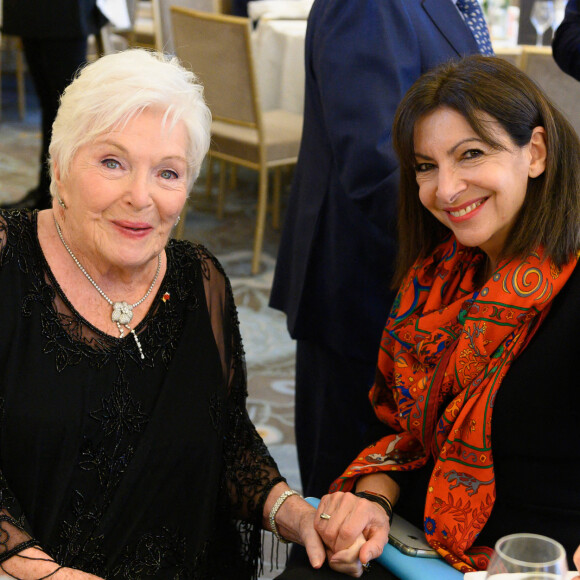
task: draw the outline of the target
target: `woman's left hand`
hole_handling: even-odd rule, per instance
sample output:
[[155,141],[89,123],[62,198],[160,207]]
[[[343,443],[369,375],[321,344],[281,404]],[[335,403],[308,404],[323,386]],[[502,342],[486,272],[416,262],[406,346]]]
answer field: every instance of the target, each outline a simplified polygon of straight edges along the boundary
[[[355,545],[359,546],[358,558],[361,564],[366,564],[381,554],[387,541],[390,527],[389,519],[384,509],[375,503],[358,497],[350,493],[336,492],[325,496],[321,500],[316,513],[315,527],[317,532],[333,554],[330,559],[337,558],[344,550],[348,550]],[[361,536],[365,542],[359,544]],[[323,514],[330,517],[321,518]]]
[[[325,558],[325,547],[319,535],[315,529],[315,523],[316,513],[314,508],[309,504],[303,500],[295,501],[295,511],[299,516],[297,528],[297,537],[291,537],[291,533],[286,534],[295,542],[304,546],[308,555],[309,561],[314,568],[319,568],[323,565]],[[280,527],[284,529],[283,523]]]
[[[326,558],[325,546],[315,529],[316,510],[297,494],[288,497],[277,511],[275,519],[279,534],[287,540],[303,545],[307,552],[311,565],[315,568],[321,568]],[[283,492],[290,490],[286,483],[279,483],[272,489],[265,502],[263,517],[263,525],[265,529],[270,529],[269,514],[275,502]]]
[[[293,517],[297,518],[294,526],[288,527],[288,510],[286,510],[279,522],[279,530],[287,538],[304,546],[307,552],[311,565],[315,568],[321,567],[326,557],[332,569],[343,574],[354,577],[360,577],[363,572],[363,567],[359,557],[360,548],[367,542],[365,538],[361,533],[352,544],[338,552],[335,552],[323,544],[322,540],[315,528],[317,513],[313,507],[302,499],[295,498],[289,506],[293,513]],[[287,500],[288,504],[292,497]]]

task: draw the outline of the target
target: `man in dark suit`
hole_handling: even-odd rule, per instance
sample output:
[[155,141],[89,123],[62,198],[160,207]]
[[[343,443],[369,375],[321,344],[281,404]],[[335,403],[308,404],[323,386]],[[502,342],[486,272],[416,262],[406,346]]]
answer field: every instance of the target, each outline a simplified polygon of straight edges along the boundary
[[580,0],[569,0],[567,5],[564,19],[556,31],[552,46],[554,58],[561,69],[568,74],[580,81]]
[[391,126],[396,107],[408,88],[423,72],[444,61],[478,51],[478,45],[453,0],[316,0],[310,14],[306,42],[306,89],[302,143],[281,240],[270,305],[286,313],[290,335],[297,340],[296,387],[296,439],[304,494],[320,496],[373,436],[368,430],[375,420],[367,396],[374,377],[381,332],[394,296],[389,287],[395,254],[395,233],[398,169],[391,142]]
[[247,17],[248,13],[247,8],[248,0],[231,0],[231,7],[230,14],[238,16]]
[[24,51],[28,66],[40,104],[42,116],[42,143],[41,147],[39,181],[36,187],[28,192],[23,200],[5,207],[31,208],[44,209],[50,207],[51,199],[49,191],[48,154],[52,125],[58,109],[60,96],[73,77],[78,68],[86,61],[88,35],[97,33],[106,20],[96,6],[96,0],[3,0],[3,12],[2,29],[4,33],[21,37]]

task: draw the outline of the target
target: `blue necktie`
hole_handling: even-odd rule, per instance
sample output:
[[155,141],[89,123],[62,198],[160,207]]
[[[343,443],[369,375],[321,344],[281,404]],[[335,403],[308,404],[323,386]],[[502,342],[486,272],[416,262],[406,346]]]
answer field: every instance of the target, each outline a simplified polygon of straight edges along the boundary
[[489,57],[494,54],[488,29],[484,17],[483,12],[479,4],[478,0],[457,0],[456,5],[461,12],[477,43],[480,53]]

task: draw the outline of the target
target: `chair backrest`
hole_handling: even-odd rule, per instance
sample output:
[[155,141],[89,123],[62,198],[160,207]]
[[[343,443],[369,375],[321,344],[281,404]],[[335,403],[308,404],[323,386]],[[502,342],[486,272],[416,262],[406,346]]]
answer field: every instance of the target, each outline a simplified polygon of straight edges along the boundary
[[522,46],[516,45],[517,46],[499,47],[494,47],[495,56],[500,57],[508,61],[516,67],[521,68]]
[[228,122],[243,126],[259,127],[261,121],[257,94],[256,79],[252,54],[250,20],[246,18],[206,13],[174,7],[171,9],[176,53],[184,66],[188,67],[197,75],[204,86],[204,96],[215,120]]
[[550,47],[525,46],[522,52],[521,67],[529,76],[537,82],[552,101],[567,118],[580,137],[580,83],[562,71],[554,61]]
[[170,9],[173,6],[177,6],[205,12],[218,13],[222,12],[222,0],[153,0],[153,14],[155,34],[155,46],[158,51],[175,54],[174,42],[172,31]]

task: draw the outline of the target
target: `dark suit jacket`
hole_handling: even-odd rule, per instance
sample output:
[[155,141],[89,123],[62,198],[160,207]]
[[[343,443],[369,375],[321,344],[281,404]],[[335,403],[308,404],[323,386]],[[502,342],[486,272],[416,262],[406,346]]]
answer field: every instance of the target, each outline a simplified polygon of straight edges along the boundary
[[391,146],[391,127],[396,107],[412,83],[425,71],[446,60],[477,52],[475,40],[451,0],[316,0],[310,13],[306,41],[306,84],[303,137],[283,231],[271,297],[271,306],[287,313],[289,333],[295,338],[318,340],[341,353],[375,363],[382,329],[393,297],[389,288],[395,249],[395,213],[398,184],[398,164]]
[[561,69],[568,74],[580,81],[580,0],[569,0],[566,7],[565,18],[558,28],[552,44],[554,58]]
[[90,34],[95,34],[106,21],[96,6],[96,0],[3,0],[3,12],[2,31],[7,34],[31,38],[85,38]]

